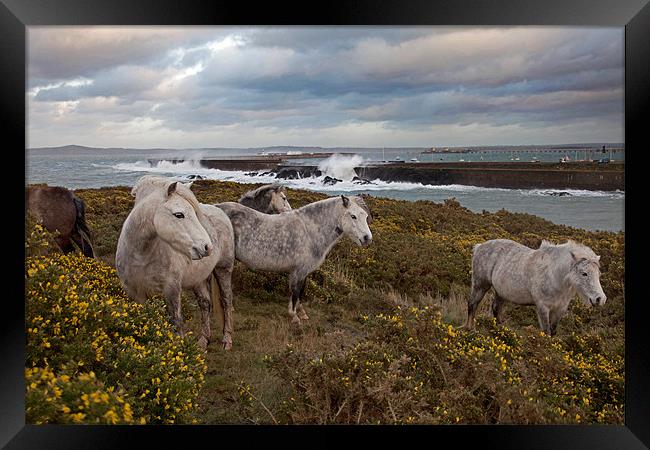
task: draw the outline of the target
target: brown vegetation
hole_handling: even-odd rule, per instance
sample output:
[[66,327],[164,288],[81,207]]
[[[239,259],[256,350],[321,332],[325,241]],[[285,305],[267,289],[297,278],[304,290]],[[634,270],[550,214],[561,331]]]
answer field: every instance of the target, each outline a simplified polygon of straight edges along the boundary
[[[368,197],[367,202],[373,213],[373,244],[363,249],[344,239],[336,245],[321,268],[309,277],[304,301],[310,318],[301,329],[291,327],[286,312],[288,297],[286,275],[252,271],[237,263],[233,276],[235,345],[228,353],[211,344],[207,358],[208,369],[205,384],[200,394],[198,420],[205,423],[576,423],[588,422],[623,423],[624,371],[624,233],[592,232],[554,224],[535,216],[506,212],[475,214],[451,199],[441,204],[427,201],[411,202]],[[489,300],[482,303],[475,334],[454,329],[463,322],[469,288],[471,251],[473,244],[495,238],[509,238],[536,249],[543,238],[558,243],[570,238],[590,246],[601,257],[602,285],[609,301],[601,308],[586,308],[576,301],[559,325],[556,338],[539,335],[534,309],[505,306],[505,326],[496,326],[489,314]],[[94,249],[102,260],[112,265],[120,227],[134,203],[128,188],[79,189],[76,194],[86,202],[86,219],[95,239]],[[201,203],[236,201],[244,192],[258,186],[214,181],[196,181],[192,188]],[[291,190],[286,193],[293,208],[325,198],[321,193]],[[198,309],[194,298],[188,295],[184,299],[184,313],[198,331]]]

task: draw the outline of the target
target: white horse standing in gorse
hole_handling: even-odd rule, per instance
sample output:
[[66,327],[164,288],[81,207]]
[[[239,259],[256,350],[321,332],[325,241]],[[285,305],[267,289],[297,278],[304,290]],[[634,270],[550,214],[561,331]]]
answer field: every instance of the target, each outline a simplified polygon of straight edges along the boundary
[[223,347],[228,350],[232,345],[232,300],[231,277],[234,261],[234,236],[230,220],[220,209],[213,206],[200,204],[188,186],[160,177],[145,176],[141,178],[132,189],[132,194],[136,199],[134,207],[124,223],[118,241],[116,256],[116,266],[119,277],[128,295],[136,301],[144,302],[149,295],[161,292],[166,300],[171,320],[181,334],[184,332],[181,311],[181,291],[188,288],[196,294],[202,317],[202,328],[198,343],[205,349],[211,337],[209,316],[213,303],[221,307],[223,322]]
[[554,335],[559,320],[565,315],[571,300],[577,292],[581,299],[592,306],[603,305],[607,300],[600,283],[600,258],[588,247],[572,241],[557,246],[544,240],[537,251],[513,241],[504,239],[495,239],[474,246],[472,260],[472,288],[468,303],[468,315],[465,327],[473,330],[475,311],[487,291],[493,286],[495,293],[492,308],[493,315],[499,322],[502,303],[506,301],[521,305],[536,305],[540,329],[550,335]]

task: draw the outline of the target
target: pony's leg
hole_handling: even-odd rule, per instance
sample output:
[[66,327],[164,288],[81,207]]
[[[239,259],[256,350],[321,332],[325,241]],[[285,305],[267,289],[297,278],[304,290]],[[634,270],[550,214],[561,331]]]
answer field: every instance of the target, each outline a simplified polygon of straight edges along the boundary
[[198,342],[199,346],[203,349],[206,350],[211,337],[210,320],[210,312],[211,308],[210,293],[208,287],[208,283],[204,282],[197,286],[194,290],[201,313],[201,333]]
[[183,321],[181,310],[181,289],[180,285],[169,285],[163,291],[163,295],[166,301],[172,324],[176,327],[178,333],[182,336],[184,336]]
[[232,347],[232,337],[233,329],[232,320],[233,302],[231,278],[232,276],[232,268],[216,268],[213,274],[215,276],[219,286],[220,299],[223,309],[223,332],[222,345],[225,350],[230,350]]
[[92,245],[82,234],[76,232],[71,234],[71,238],[74,242],[79,248],[86,257],[94,258],[95,256],[94,251]]
[[555,337],[556,333],[558,324],[560,319],[564,316],[568,308],[568,303],[567,306],[556,309],[550,311],[549,317],[550,327],[550,335]]
[[502,322],[501,313],[504,301],[496,292],[493,300],[492,303],[492,313],[498,324],[502,324]]
[[74,247],[70,239],[66,237],[59,236],[55,238],[55,240],[58,245],[63,253],[65,254],[69,253],[74,252]]
[[478,283],[473,280],[472,287],[470,295],[468,299],[468,313],[467,320],[463,328],[470,330],[473,330],[475,326],[475,313],[478,306],[482,300],[484,296],[491,286],[488,284]]
[[297,305],[296,309],[298,316],[301,320],[308,320],[309,318],[305,311],[302,303],[301,300],[303,297],[306,286],[306,279],[304,279],[301,284],[301,287],[299,293],[299,301]]
[[288,308],[288,313],[292,319],[292,323],[299,325],[301,324],[301,320],[299,316],[296,311],[299,304],[301,291],[304,285],[304,278],[300,278],[294,273],[292,273],[289,278],[290,286],[290,296]]
[[537,312],[540,329],[546,333],[546,334],[551,335],[550,322],[549,316],[550,314],[549,308],[542,304],[537,304]]

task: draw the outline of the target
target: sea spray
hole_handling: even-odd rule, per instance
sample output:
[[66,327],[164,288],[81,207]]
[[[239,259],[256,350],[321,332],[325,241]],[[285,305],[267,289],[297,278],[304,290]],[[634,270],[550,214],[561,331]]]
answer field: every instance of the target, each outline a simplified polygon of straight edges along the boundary
[[339,154],[335,154],[330,157],[322,161],[318,164],[318,168],[324,175],[344,181],[350,181],[357,175],[354,168],[360,165],[363,161],[363,157],[358,155],[348,156],[344,156]]
[[[447,192],[451,195],[459,195],[473,193],[486,195],[515,194],[520,197],[553,197],[554,192],[565,192],[570,195],[564,197],[556,197],[559,201],[579,197],[599,197],[615,199],[625,199],[624,191],[594,191],[565,189],[561,190],[547,189],[513,189],[480,187],[468,185],[425,185],[420,183],[398,182],[389,182],[377,179],[371,180],[373,184],[359,184],[352,182],[355,173],[354,168],[363,162],[363,158],[357,155],[350,157],[335,155],[319,163],[319,169],[324,173],[319,177],[311,177],[296,179],[277,179],[273,173],[268,172],[264,175],[252,175],[245,171],[230,171],[203,167],[198,160],[194,159],[176,163],[164,160],[158,161],[152,165],[146,161],[123,163],[104,166],[113,170],[133,173],[133,181],[140,177],[136,173],[153,173],[183,179],[190,175],[200,175],[204,178],[242,183],[280,183],[293,189],[304,189],[321,192],[373,192],[381,196],[381,191],[403,192],[416,191]],[[344,180],[333,185],[323,184],[325,176]]]

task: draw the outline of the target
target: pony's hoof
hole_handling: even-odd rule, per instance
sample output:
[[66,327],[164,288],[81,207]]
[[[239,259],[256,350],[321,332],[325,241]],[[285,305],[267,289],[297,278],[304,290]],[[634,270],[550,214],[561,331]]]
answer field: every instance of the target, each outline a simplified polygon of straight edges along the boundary
[[309,316],[305,313],[303,313],[299,315],[300,320],[309,320]]
[[301,326],[302,323],[300,318],[296,315],[294,315],[291,321],[291,324],[297,326]]
[[222,348],[225,350],[231,350],[232,346],[232,342],[229,342],[227,341],[222,343]]

